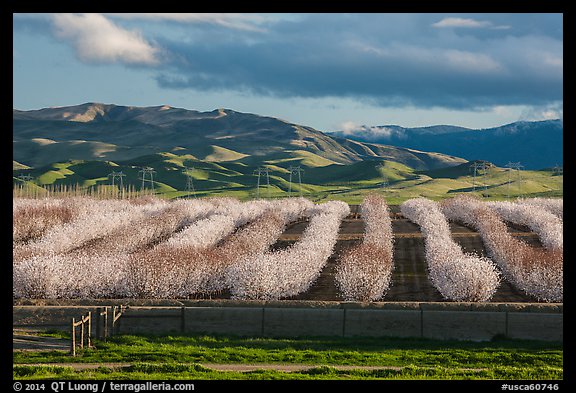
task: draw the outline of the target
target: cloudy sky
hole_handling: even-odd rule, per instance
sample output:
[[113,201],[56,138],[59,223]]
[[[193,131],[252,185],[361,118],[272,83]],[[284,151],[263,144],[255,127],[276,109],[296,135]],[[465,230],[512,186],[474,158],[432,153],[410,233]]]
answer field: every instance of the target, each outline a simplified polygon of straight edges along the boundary
[[142,14],[13,14],[13,107],[22,110],[95,102],[135,106],[167,105],[203,111],[224,108],[276,117],[324,131],[331,131],[363,125],[398,125],[408,127],[447,124],[476,128],[486,128],[521,120],[537,120],[563,117],[563,14],[378,14],[342,13],[286,14]]

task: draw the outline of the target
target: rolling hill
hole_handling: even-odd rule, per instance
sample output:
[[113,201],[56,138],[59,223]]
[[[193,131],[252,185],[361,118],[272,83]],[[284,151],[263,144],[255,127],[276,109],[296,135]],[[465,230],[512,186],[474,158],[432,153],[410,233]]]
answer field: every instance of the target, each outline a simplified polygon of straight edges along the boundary
[[[510,172],[494,166],[490,174],[473,178],[468,160],[444,154],[342,138],[278,119],[222,109],[209,112],[200,112],[164,106],[143,108],[98,104],[85,104],[77,106],[26,111],[13,110],[13,185],[39,196],[53,188],[75,186],[87,191],[101,189],[118,192],[118,183],[111,189],[111,174],[122,172],[124,188],[142,190],[141,169],[146,166],[154,170],[154,192],[168,198],[196,196],[229,196],[245,199],[257,197],[281,197],[300,194],[317,201],[335,198],[358,204],[366,194],[375,191],[384,193],[391,204],[399,203],[409,197],[422,196],[440,198],[464,192],[496,198],[503,198],[516,195],[561,196],[563,176],[551,171],[523,171],[521,176],[510,177]],[[432,127],[422,132],[451,135],[453,131],[465,133],[465,129]],[[270,177],[256,175],[255,170],[264,167],[268,169]],[[294,172],[290,177],[290,166],[297,166],[302,170],[300,179]],[[33,180],[27,181],[21,175],[29,175]],[[150,182],[143,186],[150,190]]]
[[148,107],[131,107],[92,103],[82,105],[26,111],[13,110],[13,160],[31,167],[46,165],[56,161],[75,160],[124,160],[155,153],[170,152],[179,155],[189,154],[200,160],[214,162],[241,161],[265,161],[280,154],[294,163],[301,163],[305,154],[308,162],[322,165],[337,164],[350,164],[364,160],[383,159],[396,161],[421,170],[443,167],[463,163],[463,159],[452,156],[372,143],[364,143],[341,138],[334,138],[312,128],[291,123],[275,118],[242,113],[227,109],[219,109],[209,112],[201,112],[166,106]]

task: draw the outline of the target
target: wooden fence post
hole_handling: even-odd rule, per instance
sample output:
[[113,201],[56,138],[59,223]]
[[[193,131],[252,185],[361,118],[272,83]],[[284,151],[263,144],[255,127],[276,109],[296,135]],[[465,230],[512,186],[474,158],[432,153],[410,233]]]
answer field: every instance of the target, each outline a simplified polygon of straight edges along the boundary
[[116,315],[116,310],[117,306],[112,306],[112,323],[111,332],[111,336],[115,334]]
[[72,334],[71,349],[71,353],[74,358],[76,355],[76,349],[75,351],[76,343],[75,337],[76,335],[75,329],[76,325],[75,322],[75,318],[72,318]]
[[83,349],[84,349],[84,317],[81,317],[81,333],[80,348]]
[[[78,321],[74,318],[72,318],[72,327],[71,348],[71,352],[72,356],[76,357],[76,327],[80,326],[81,329],[80,333],[80,348],[84,350],[84,345],[85,339],[87,344],[87,349],[92,347],[91,339],[92,333],[91,324],[92,314],[90,311]],[[87,327],[84,326],[87,325]]]
[[104,323],[104,341],[107,341],[108,333],[108,306],[105,306]]
[[89,311],[87,316],[88,318],[88,341],[87,339],[88,343],[87,344],[88,348],[91,348],[91,334],[92,336],[91,329],[91,311]]
[[96,324],[95,329],[95,337],[98,339],[102,338],[101,337],[101,330],[100,326],[102,309],[103,308],[99,307],[96,309],[96,313],[95,324]]

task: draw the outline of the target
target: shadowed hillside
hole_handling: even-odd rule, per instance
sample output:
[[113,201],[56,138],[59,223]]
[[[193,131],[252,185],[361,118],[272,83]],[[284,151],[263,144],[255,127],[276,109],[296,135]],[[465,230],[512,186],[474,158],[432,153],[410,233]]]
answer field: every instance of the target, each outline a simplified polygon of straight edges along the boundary
[[75,106],[27,111],[13,110],[13,144],[14,160],[27,166],[36,167],[70,159],[83,160],[126,160],[153,153],[171,152],[177,155],[191,155],[200,160],[215,162],[233,161],[254,158],[251,162],[272,160],[282,154],[285,160],[301,161],[308,157],[308,164],[317,163],[312,165],[349,164],[369,159],[385,159],[399,162],[420,170],[430,169],[454,165],[465,161],[459,158],[384,145],[360,143],[341,138],[335,138],[309,127],[293,124],[279,119],[225,109],[203,112],[165,106],[155,107],[133,107],[89,103]]

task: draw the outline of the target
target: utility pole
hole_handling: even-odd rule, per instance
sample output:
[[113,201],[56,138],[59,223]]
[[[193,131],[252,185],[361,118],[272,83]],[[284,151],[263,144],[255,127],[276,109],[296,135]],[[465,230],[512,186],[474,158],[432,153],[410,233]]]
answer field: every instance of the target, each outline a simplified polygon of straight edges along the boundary
[[114,189],[115,181],[116,177],[117,178],[119,179],[121,195],[122,199],[124,196],[123,177],[127,176],[121,172],[123,171],[117,172],[113,171],[108,175],[109,179],[111,177],[112,184],[111,182],[111,184]]
[[[553,169],[555,177],[556,176],[563,175],[563,166],[558,166],[558,164],[556,164],[556,165]],[[563,178],[561,182],[560,183],[562,193],[563,191]]]
[[[21,190],[22,193],[27,182],[31,181],[34,178],[30,175],[26,174],[20,174],[18,177],[18,179],[22,182],[17,184],[18,189]],[[36,191],[33,192],[36,193]]]
[[484,190],[487,190],[488,186],[487,181],[488,176],[490,173],[490,169],[492,166],[492,164],[491,163],[487,161],[483,161],[481,167],[479,168],[483,171],[484,181]]
[[555,175],[562,175],[563,173],[563,166],[558,166],[558,164],[556,164],[556,165],[553,169]]
[[512,175],[512,169],[516,169],[518,173],[518,185],[520,197],[521,195],[521,174],[520,170],[525,166],[522,166],[520,162],[512,163],[514,162],[507,162],[509,163],[505,166],[510,169],[509,170],[508,193],[508,198],[510,198],[510,187]]
[[267,190],[268,197],[270,197],[270,193],[269,172],[269,168],[264,167],[260,167],[253,172],[258,175],[257,188],[257,199],[258,199],[260,195],[259,191],[260,187],[260,177],[262,174],[266,174],[267,188],[268,192]]
[[109,179],[111,176],[112,181],[111,185],[114,186],[115,184],[115,179],[118,178],[119,178],[120,184],[120,189],[123,190],[123,177],[127,176],[121,171],[119,172],[114,172],[114,171],[109,174],[108,175]]
[[[486,176],[490,167],[492,166],[492,164],[486,161],[476,161],[469,167],[473,169],[473,191],[475,191],[476,187],[476,178],[477,174],[481,172],[482,175]],[[486,191],[487,187],[486,181],[484,183],[484,188]]]
[[[137,173],[141,174],[140,173],[142,174],[142,179],[141,177],[142,183],[142,189],[143,191],[145,187],[145,183],[148,181],[151,185],[151,189],[154,190],[153,175],[153,174],[157,172],[152,168],[150,167],[144,167]],[[146,181],[146,175],[149,175],[150,179]]]
[[193,192],[193,196],[196,197],[195,190],[193,182],[193,179],[191,175],[191,171],[194,170],[194,167],[188,168],[190,167],[185,167],[185,171],[184,172],[187,178],[186,189],[189,196],[191,192],[192,194]]
[[486,190],[488,189],[488,185],[487,182],[490,172],[490,170],[492,166],[490,163],[486,162],[485,161],[484,170],[484,175],[485,179],[484,181],[485,185],[484,189]]
[[288,194],[289,198],[291,195],[292,175],[296,173],[298,174],[298,178],[300,193],[299,191],[301,198],[302,196],[302,192],[301,173],[305,171],[299,166],[290,166],[288,169],[290,173],[289,174],[289,189]]
[[[387,176],[382,173],[383,180],[384,181],[380,184],[382,188],[386,188],[389,184]],[[385,167],[384,163],[381,163],[377,165],[376,168],[378,171],[382,170],[382,172],[385,168]]]

